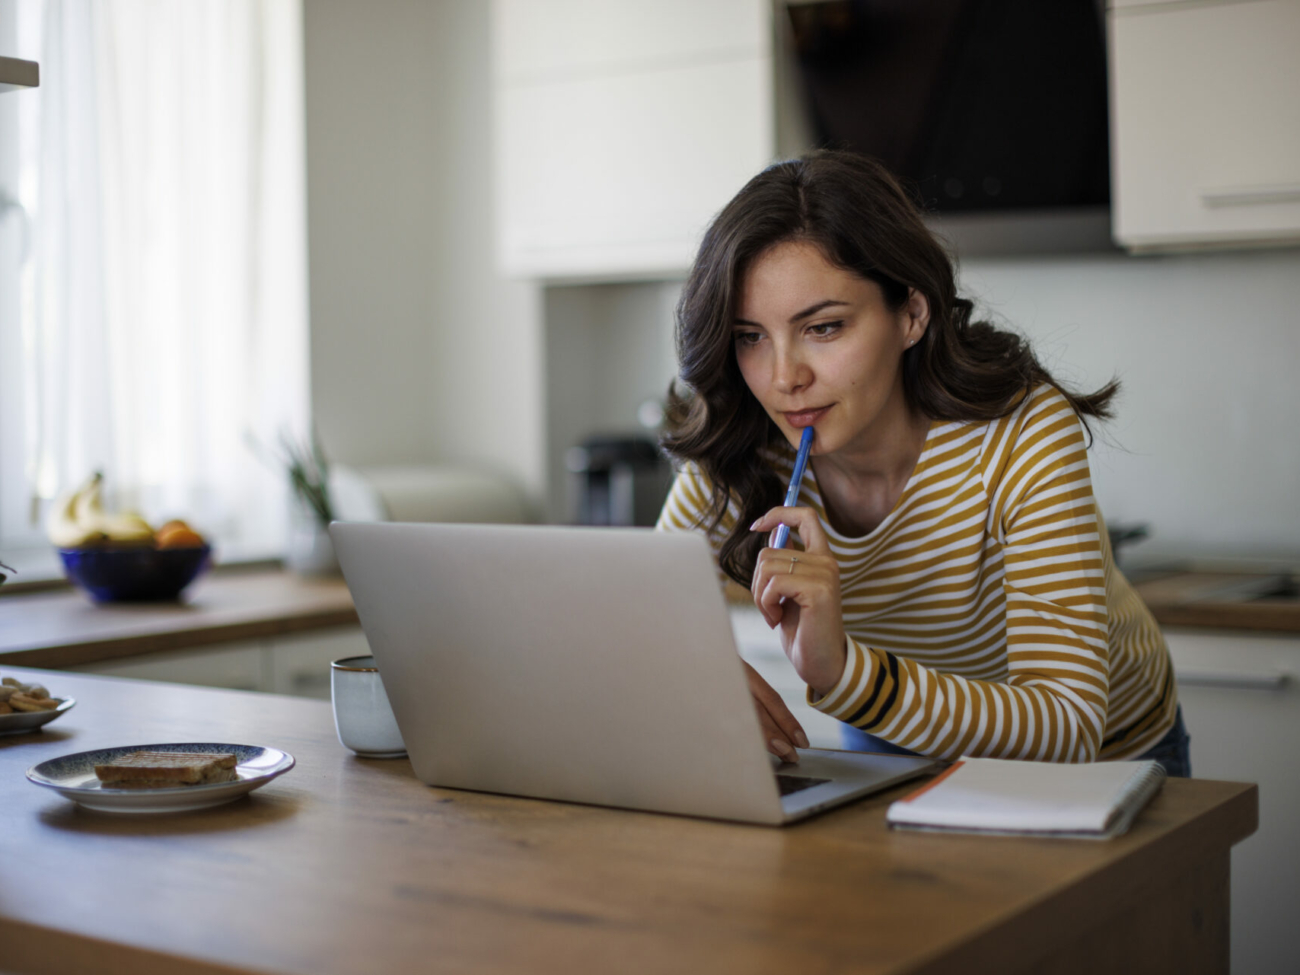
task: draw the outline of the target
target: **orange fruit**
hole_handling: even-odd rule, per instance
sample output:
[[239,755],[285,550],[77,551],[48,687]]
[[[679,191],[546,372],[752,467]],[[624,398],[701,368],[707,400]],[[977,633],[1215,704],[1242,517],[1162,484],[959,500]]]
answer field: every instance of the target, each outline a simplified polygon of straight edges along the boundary
[[162,549],[202,547],[205,543],[203,537],[183,523],[165,526],[156,533],[156,547]]

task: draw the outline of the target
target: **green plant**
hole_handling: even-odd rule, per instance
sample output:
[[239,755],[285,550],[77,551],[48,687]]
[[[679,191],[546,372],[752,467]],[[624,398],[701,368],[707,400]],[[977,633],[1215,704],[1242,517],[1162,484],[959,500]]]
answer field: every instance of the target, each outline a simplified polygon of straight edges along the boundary
[[287,470],[295,495],[309,507],[322,527],[327,526],[335,518],[328,484],[329,466],[314,430],[308,443],[295,442],[286,434],[281,435],[282,460]]
[[295,496],[313,515],[322,528],[328,526],[335,516],[328,483],[329,465],[314,429],[306,443],[296,440],[286,432],[281,432],[278,452],[273,453],[264,449],[252,434],[245,435],[249,446],[265,462],[286,473]]

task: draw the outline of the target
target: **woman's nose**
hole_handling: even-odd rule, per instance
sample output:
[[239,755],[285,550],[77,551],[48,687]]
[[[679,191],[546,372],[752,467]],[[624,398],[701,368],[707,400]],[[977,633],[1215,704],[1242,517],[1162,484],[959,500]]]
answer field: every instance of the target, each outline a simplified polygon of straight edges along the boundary
[[774,356],[772,384],[775,389],[784,394],[791,394],[807,386],[811,381],[811,370],[801,356],[794,349],[777,349]]

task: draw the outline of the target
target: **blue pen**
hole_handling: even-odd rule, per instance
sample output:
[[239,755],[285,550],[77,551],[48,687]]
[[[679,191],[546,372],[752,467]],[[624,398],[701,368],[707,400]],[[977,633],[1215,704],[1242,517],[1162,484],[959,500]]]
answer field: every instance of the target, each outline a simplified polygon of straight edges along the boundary
[[[814,438],[814,428],[809,426],[804,428],[792,475],[784,501],[784,506],[789,507],[796,505],[801,484]],[[771,547],[778,549],[784,548],[788,541],[790,529],[786,524],[779,524]]]

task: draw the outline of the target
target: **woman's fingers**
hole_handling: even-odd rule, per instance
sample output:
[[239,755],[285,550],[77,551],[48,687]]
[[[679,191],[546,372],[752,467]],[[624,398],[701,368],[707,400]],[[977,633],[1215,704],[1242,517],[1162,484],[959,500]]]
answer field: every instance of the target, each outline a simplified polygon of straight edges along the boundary
[[757,606],[771,628],[785,620],[785,600],[793,597],[800,606],[808,607],[837,601],[839,589],[838,566],[833,557],[794,550],[762,549],[756,562],[751,593]]
[[764,725],[765,738],[769,740],[769,750],[783,758],[788,757],[780,748],[772,748],[772,740],[776,739],[793,754],[793,745],[802,748],[809,747],[808,739],[803,729],[780,696],[751,665],[744,663],[749,687],[759,714],[760,724]]
[[802,729],[779,696],[752,666],[742,661],[754,703],[765,745],[769,752],[785,762],[798,763],[797,747],[808,747],[808,740]]
[[[800,561],[810,558],[804,553],[794,549],[774,549],[769,547],[760,550],[756,559],[751,586],[751,593],[756,604],[760,603],[761,595],[771,578],[778,574],[791,574],[798,566]],[[774,619],[765,613],[765,617],[771,627],[781,618],[779,612]]]
[[801,678],[821,694],[838,683],[846,661],[838,566],[833,557],[793,552],[798,560],[790,571],[792,554],[784,550],[765,549],[760,554],[755,573],[755,604],[770,626],[780,626],[783,648]]
[[764,737],[765,746],[769,753],[788,763],[797,764],[799,760],[795,747],[784,737],[771,718],[756,701],[756,707],[759,713],[760,724]]
[[802,679],[822,694],[842,677],[846,654],[841,603],[839,568],[816,512],[807,507],[775,507],[751,524],[752,531],[772,531],[783,523],[798,533],[805,551],[765,548],[757,554],[751,588],[755,604],[770,627],[781,626],[782,647]]
[[751,530],[773,532],[780,524],[784,524],[799,535],[807,552],[818,554],[830,554],[829,541],[814,510],[807,507],[786,507],[780,506],[771,509],[751,525]]

